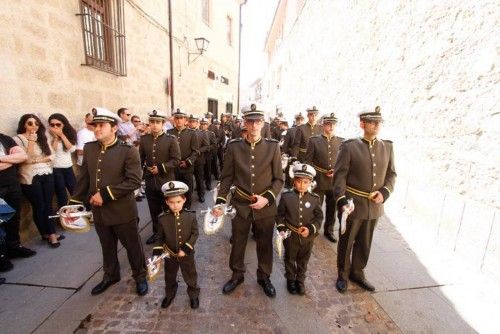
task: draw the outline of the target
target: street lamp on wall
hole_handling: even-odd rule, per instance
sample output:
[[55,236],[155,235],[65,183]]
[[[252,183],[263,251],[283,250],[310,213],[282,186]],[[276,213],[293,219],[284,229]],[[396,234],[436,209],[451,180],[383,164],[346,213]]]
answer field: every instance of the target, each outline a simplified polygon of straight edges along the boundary
[[[207,49],[209,42],[208,40],[202,37],[198,37],[200,38],[195,38],[195,41],[198,52],[188,52],[188,64],[190,64],[193,62],[200,56],[205,52],[207,51]],[[193,56],[193,59],[190,58]]]

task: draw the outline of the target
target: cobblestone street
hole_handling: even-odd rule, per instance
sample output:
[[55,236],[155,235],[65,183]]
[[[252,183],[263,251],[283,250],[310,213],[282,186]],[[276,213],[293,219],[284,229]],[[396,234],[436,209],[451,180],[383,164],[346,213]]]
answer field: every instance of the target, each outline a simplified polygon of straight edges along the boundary
[[[381,332],[399,332],[398,328],[370,294],[351,283],[348,294],[342,295],[335,290],[335,281],[336,245],[330,244],[322,235],[317,238],[308,270],[309,275],[306,284],[307,291],[305,296],[292,296],[287,292],[282,260],[275,256],[272,280],[277,289],[277,296],[274,300],[266,297],[256,281],[256,261],[255,242],[249,237],[246,257],[247,271],[244,283],[229,296],[223,295],[221,289],[223,284],[230,276],[228,261],[230,249],[230,223],[226,223],[223,231],[209,237],[203,233],[201,219],[199,219],[200,236],[195,247],[199,281],[201,290],[199,310],[191,310],[185,285],[179,272],[179,287],[177,296],[169,309],[161,309],[159,305],[164,295],[163,270],[158,277],[150,286],[150,293],[145,297],[137,297],[129,271],[122,277],[122,281],[107,291],[105,298],[82,326],[86,329],[78,332],[99,333],[116,333],[144,331],[155,333],[237,333],[241,332],[260,333],[292,333],[302,331],[319,333],[338,332],[372,333]],[[146,247],[146,255],[151,255],[151,247]]]

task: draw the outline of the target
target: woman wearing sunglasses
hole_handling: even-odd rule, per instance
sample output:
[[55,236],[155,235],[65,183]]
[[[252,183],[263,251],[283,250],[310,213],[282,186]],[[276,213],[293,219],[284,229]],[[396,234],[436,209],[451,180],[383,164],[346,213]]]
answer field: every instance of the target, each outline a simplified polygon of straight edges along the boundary
[[25,162],[19,165],[19,174],[22,191],[32,206],[33,218],[39,232],[44,240],[48,242],[51,247],[55,248],[60,246],[59,240],[64,237],[56,234],[55,223],[48,218],[52,213],[51,204],[54,191],[54,181],[52,164],[53,154],[48,142],[45,132],[46,130],[38,117],[33,114],[24,114],[19,121],[17,131],[17,135],[13,137],[17,144],[26,151],[28,158]]
[[51,143],[51,147],[55,154],[53,162],[53,169],[55,188],[54,188],[57,200],[58,209],[67,204],[68,202],[67,190],[71,196],[75,188],[76,180],[73,168],[72,153],[76,151],[77,134],[75,129],[71,125],[66,117],[59,113],[54,113],[48,118],[49,126],[49,130],[52,137]]

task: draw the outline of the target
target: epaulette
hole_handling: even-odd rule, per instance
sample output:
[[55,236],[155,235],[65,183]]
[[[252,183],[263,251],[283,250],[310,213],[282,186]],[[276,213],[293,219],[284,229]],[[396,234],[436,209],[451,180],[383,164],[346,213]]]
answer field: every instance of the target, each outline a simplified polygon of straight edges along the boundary
[[345,141],[345,138],[337,136],[337,138],[341,140],[341,141]]
[[312,191],[309,192],[309,193],[314,196],[318,198],[320,198],[320,196],[316,193]]
[[240,138],[233,138],[235,139],[231,139],[227,144],[229,144],[242,141],[244,139]]
[[188,209],[183,209],[183,211],[191,213],[196,213],[196,210]]
[[130,143],[121,141],[120,143],[119,141],[119,145],[124,146],[132,147],[134,146]]
[[285,188],[282,192],[283,194],[293,192],[293,188]]
[[351,138],[349,139],[342,140],[344,141],[341,143],[348,143],[357,139],[358,138]]
[[279,141],[275,139],[271,138],[265,138],[266,141],[271,142],[279,143]]
[[159,218],[163,216],[166,216],[169,212],[170,214],[169,210],[165,211],[162,211],[157,217]]
[[382,141],[387,142],[392,144],[393,142],[394,141],[383,139],[382,140]]
[[314,135],[310,137],[310,139],[315,138],[319,138],[323,135]]

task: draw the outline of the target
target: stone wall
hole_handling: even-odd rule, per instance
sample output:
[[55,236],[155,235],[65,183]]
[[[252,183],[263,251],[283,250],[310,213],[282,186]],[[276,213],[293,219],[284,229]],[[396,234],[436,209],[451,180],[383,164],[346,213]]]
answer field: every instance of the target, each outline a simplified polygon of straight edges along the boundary
[[386,120],[381,137],[394,140],[399,174],[414,181],[465,196],[496,208],[500,207],[499,191],[500,151],[497,147],[499,134],[498,125],[500,117],[498,102],[500,94],[498,62],[499,39],[497,31],[500,15],[498,1],[464,1],[339,1],[319,0],[307,2],[301,14],[290,31],[286,32],[280,48],[274,56],[265,80],[272,88],[272,74],[282,66],[280,90],[268,97],[268,104],[281,104],[286,114],[291,115],[315,104],[324,112],[336,112],[340,118],[338,133],[347,137],[359,135],[357,113],[364,109],[380,105]]

